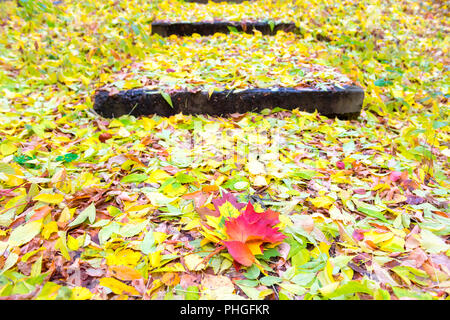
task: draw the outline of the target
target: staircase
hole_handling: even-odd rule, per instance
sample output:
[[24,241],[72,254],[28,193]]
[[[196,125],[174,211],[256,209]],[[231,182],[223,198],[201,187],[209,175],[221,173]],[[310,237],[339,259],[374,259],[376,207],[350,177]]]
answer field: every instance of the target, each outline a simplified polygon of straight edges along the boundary
[[[167,0],[162,4],[175,7],[178,17],[158,12],[152,23],[152,32],[166,39],[154,49],[162,55],[155,55],[122,71],[112,83],[98,89],[95,95],[94,109],[104,117],[116,117],[127,114],[136,116],[155,114],[167,116],[179,113],[221,115],[276,108],[295,109],[310,112],[318,111],[322,115],[344,119],[354,118],[359,115],[364,99],[364,90],[330,66],[316,63],[306,45],[302,44],[301,31],[293,20],[286,22],[286,17],[294,16],[295,12],[280,7],[280,12],[289,12],[280,16],[252,17],[253,14],[268,14],[260,9],[266,0],[208,2],[201,0],[179,1]],[[198,22],[196,13],[204,11],[207,18]],[[240,11],[249,13],[249,18],[238,21]],[[286,5],[287,1],[281,0],[280,6]],[[184,61],[192,62],[183,65]],[[194,12],[190,17],[188,12]]]

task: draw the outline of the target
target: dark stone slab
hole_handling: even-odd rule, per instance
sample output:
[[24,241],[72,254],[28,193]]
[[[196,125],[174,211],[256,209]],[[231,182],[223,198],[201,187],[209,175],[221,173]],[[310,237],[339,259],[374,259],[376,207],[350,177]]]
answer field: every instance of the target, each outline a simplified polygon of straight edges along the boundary
[[230,33],[230,27],[233,28],[240,32],[253,33],[253,28],[259,31],[263,34],[276,34],[277,31],[281,30],[287,32],[293,32],[298,33],[300,29],[296,27],[295,23],[279,22],[275,22],[271,28],[270,22],[264,21],[249,22],[227,21],[195,22],[180,22],[158,21],[152,22],[152,33],[158,34],[165,37],[170,35],[187,36],[197,33],[201,35],[212,35],[215,33]]
[[171,107],[158,91],[139,89],[127,90],[112,94],[104,90],[98,91],[94,98],[94,110],[101,115],[108,118],[129,114],[136,116],[156,114],[163,116],[170,116],[178,113],[189,114],[225,115],[237,112],[242,113],[250,111],[261,111],[262,109],[279,107],[291,110],[297,108],[302,111],[313,112],[317,110],[320,114],[331,117],[337,116],[343,119],[353,118],[359,115],[364,97],[364,92],[362,88],[355,86],[348,86],[343,89],[337,88],[329,90],[279,88],[275,90],[269,89],[248,89],[239,91],[227,90],[213,92],[209,98],[209,92],[203,91],[194,92],[184,91],[175,91],[170,94],[173,106]]

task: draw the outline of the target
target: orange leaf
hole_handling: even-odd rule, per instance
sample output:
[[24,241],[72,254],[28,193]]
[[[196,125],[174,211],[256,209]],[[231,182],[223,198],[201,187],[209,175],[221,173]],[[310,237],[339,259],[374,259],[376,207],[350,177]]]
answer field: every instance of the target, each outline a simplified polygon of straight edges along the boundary
[[34,210],[36,212],[30,217],[29,222],[43,218],[52,211],[52,208],[50,206],[46,205]]
[[110,266],[110,270],[113,276],[121,280],[127,281],[141,279],[142,275],[136,270],[124,265],[112,265],[114,266]]
[[254,256],[246,244],[240,241],[223,241],[233,259],[245,266],[251,266],[255,260]]
[[169,273],[165,273],[161,279],[161,280],[165,285],[169,286],[173,286],[177,285],[180,281],[180,277],[179,277],[178,273],[172,272],[167,272]]
[[210,192],[218,191],[219,189],[220,188],[216,185],[206,185],[202,187],[202,191],[205,192],[209,193]]
[[116,59],[119,60],[121,60],[121,58],[119,54],[115,51],[112,49],[110,51],[112,56]]

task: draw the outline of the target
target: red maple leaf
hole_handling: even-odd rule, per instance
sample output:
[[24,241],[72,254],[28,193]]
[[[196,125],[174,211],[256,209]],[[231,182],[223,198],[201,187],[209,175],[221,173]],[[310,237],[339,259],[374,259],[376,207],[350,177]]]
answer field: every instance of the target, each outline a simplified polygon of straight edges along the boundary
[[286,237],[274,226],[279,223],[279,213],[269,209],[260,213],[255,212],[253,205],[249,202],[245,211],[235,218],[231,218],[225,221],[225,230],[227,237],[223,242],[234,260],[245,266],[251,266],[255,260],[255,254],[262,254],[262,247],[264,243],[275,243],[280,242]]

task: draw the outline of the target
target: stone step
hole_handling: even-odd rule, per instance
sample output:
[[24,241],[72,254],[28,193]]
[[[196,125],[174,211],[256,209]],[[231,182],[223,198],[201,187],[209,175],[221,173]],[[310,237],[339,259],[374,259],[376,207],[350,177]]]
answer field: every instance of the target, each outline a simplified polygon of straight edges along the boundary
[[273,34],[280,30],[296,32],[300,29],[295,24],[299,25],[299,14],[297,5],[287,0],[274,2],[270,0],[263,0],[247,1],[243,3],[236,3],[235,1],[223,2],[210,1],[207,5],[200,3],[171,0],[163,0],[157,4],[150,18],[153,33],[165,36],[173,34],[182,36],[191,35],[195,33],[202,35],[210,35],[218,32],[223,33],[230,33],[230,28],[235,28],[239,31],[252,33],[253,28],[265,34]]
[[94,110],[101,115],[108,118],[129,114],[136,116],[157,114],[163,116],[170,116],[178,113],[191,114],[225,115],[235,113],[244,113],[250,111],[258,112],[266,108],[272,109],[278,107],[289,109],[297,108],[302,111],[312,112],[316,110],[322,115],[344,119],[354,118],[359,115],[364,99],[364,90],[357,86],[346,86],[342,89],[337,87],[330,90],[281,88],[273,89],[254,89],[214,91],[211,95],[206,91],[193,92],[180,90],[171,92],[170,96],[173,106],[172,108],[158,90],[134,89],[121,91],[112,94],[106,90],[99,90],[94,97]]
[[203,36],[212,35],[216,33],[230,33],[234,29],[239,32],[252,33],[256,30],[266,35],[272,35],[279,31],[299,33],[300,29],[292,22],[275,22],[271,23],[267,21],[246,22],[228,21],[210,21],[188,22],[153,21],[152,24],[152,33],[165,37],[172,35],[183,36],[188,36],[196,33]]

